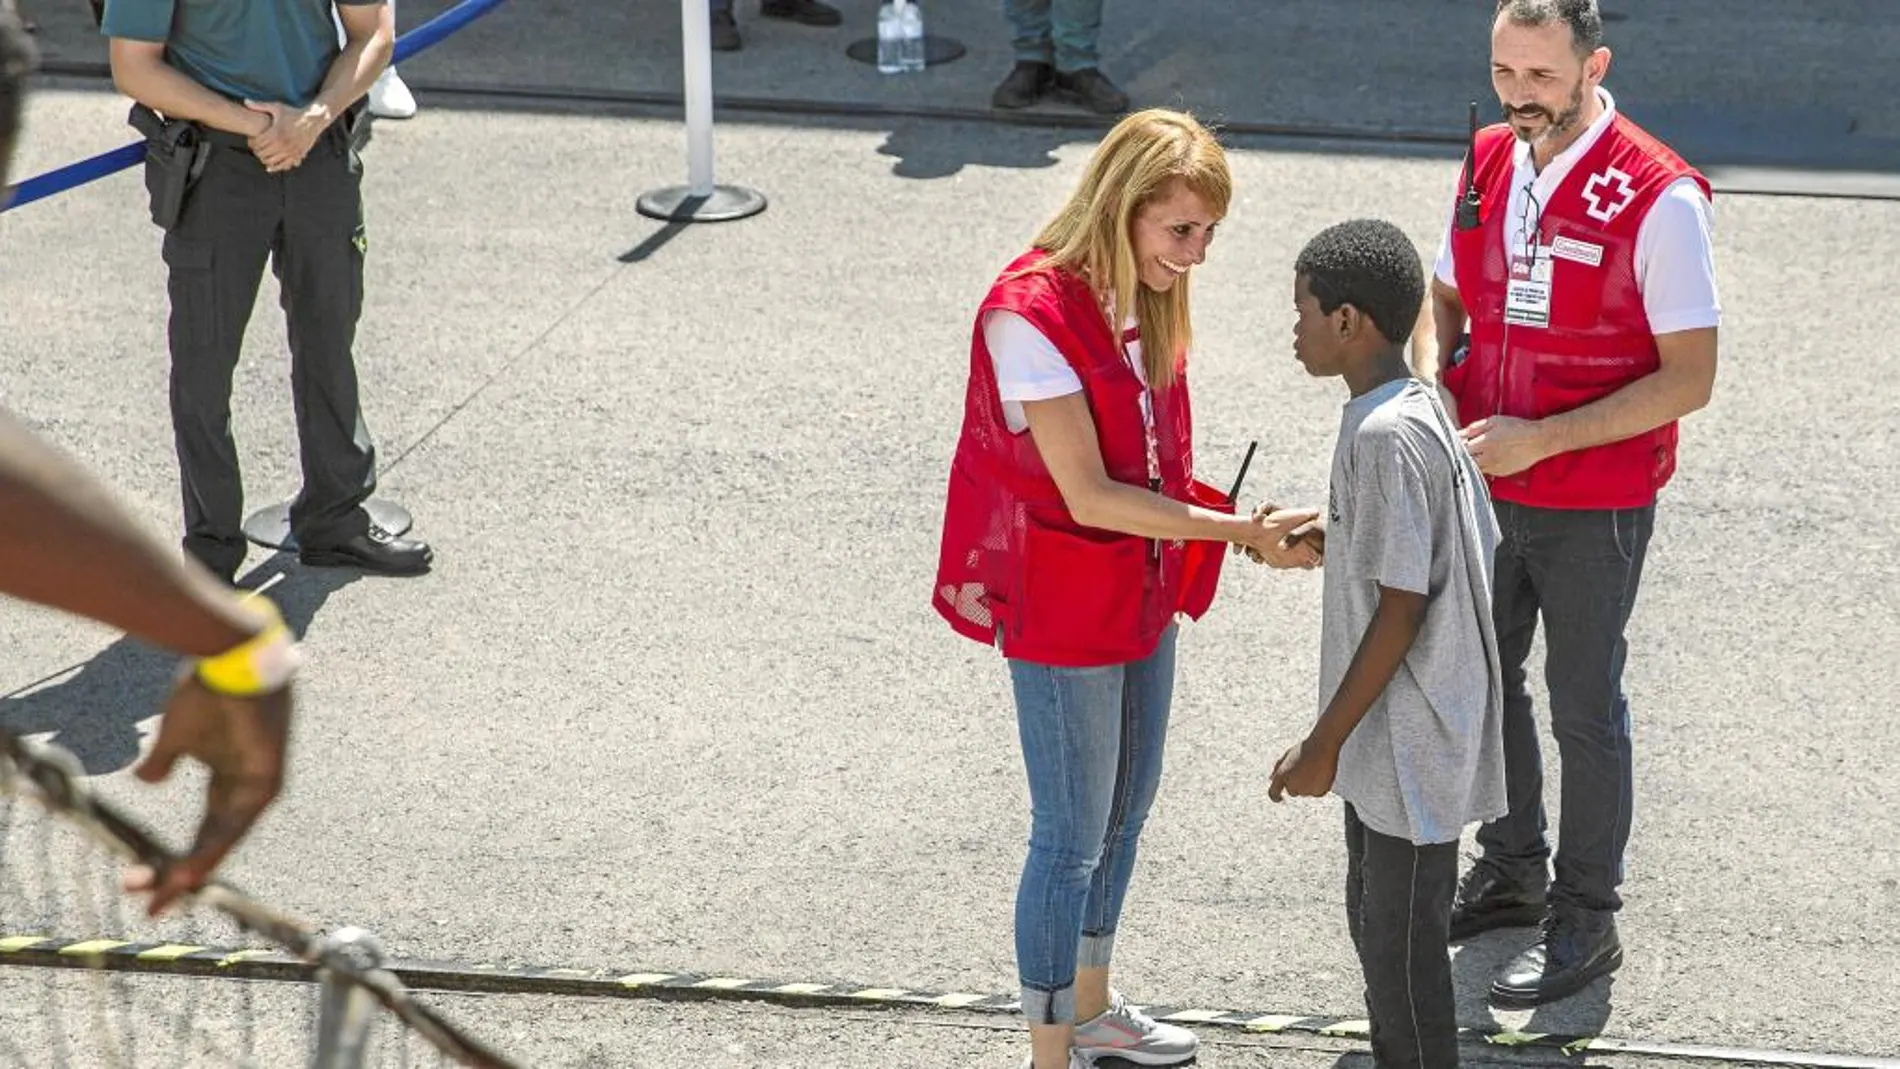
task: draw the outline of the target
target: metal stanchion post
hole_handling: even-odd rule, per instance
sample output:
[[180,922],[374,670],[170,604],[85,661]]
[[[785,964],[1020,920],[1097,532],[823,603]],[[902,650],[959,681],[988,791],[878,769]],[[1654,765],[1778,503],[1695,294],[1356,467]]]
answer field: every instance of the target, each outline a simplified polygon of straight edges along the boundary
[[[245,518],[241,528],[249,540],[265,548],[292,551],[299,548],[290,530],[289,513],[290,502],[286,502],[261,508]],[[411,529],[414,520],[403,506],[384,500],[372,498],[362,503],[371,523],[394,536],[402,536]]]
[[[319,969],[320,1015],[311,1069],[362,1069],[368,1026],[376,1005],[375,996],[359,986],[341,982],[326,969]],[[365,973],[381,966],[383,953],[380,943],[368,932],[359,928],[344,928],[329,938],[326,956],[333,953],[346,959],[347,967]]]
[[759,213],[767,206],[763,194],[742,186],[715,184],[712,141],[713,110],[709,0],[681,0],[685,87],[685,112],[688,141],[688,184],[657,189],[640,197],[636,206],[641,215],[673,222],[711,222],[735,220]]

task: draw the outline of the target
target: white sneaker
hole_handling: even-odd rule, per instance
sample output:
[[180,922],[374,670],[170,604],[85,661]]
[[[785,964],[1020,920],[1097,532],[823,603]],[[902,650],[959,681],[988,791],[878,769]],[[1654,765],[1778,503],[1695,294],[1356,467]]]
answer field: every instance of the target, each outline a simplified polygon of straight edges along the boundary
[[1077,1025],[1073,1042],[1076,1054],[1082,1056],[1090,1066],[1100,1057],[1115,1057],[1146,1066],[1172,1066],[1195,1059],[1199,1041],[1194,1034],[1181,1027],[1156,1021],[1129,1005],[1120,993],[1111,992],[1111,1007],[1099,1016]]
[[[1093,1069],[1092,1065],[1086,1057],[1079,1051],[1072,1048],[1070,1052],[1069,1069]],[[1026,1056],[1021,1069],[1034,1069],[1033,1055]]]
[[399,75],[395,67],[386,67],[368,93],[369,112],[376,117],[387,119],[405,119],[413,117],[417,111],[417,104],[411,92]]

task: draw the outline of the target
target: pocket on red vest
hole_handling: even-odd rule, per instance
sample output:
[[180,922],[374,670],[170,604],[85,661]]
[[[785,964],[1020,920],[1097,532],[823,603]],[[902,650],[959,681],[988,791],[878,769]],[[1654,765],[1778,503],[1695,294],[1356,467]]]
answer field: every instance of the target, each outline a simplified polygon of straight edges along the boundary
[[1580,408],[1618,390],[1636,377],[1632,361],[1620,358],[1612,359],[1541,355],[1532,369],[1532,408],[1528,418],[1539,419]]
[[1080,652],[1123,649],[1137,643],[1142,636],[1149,540],[1108,532],[1082,533],[1041,526],[1032,520],[1024,532],[1023,597],[1015,612],[1020,638],[1041,648],[1066,648]]
[[[1572,256],[1554,256],[1552,263],[1552,294],[1550,320],[1552,328],[1569,331],[1590,331],[1600,326],[1603,319],[1604,294],[1609,285],[1607,274],[1613,268],[1607,264],[1591,264]],[[1574,231],[1558,238],[1560,253],[1566,240],[1574,248],[1586,251],[1594,250],[1600,262],[1608,244],[1611,262],[1616,260],[1615,240],[1594,232]]]

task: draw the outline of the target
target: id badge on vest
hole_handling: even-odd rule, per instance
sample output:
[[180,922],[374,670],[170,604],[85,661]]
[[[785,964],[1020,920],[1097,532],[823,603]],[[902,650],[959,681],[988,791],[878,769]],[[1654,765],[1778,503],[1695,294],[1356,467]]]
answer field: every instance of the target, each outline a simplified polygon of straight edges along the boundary
[[1505,321],[1512,325],[1545,328],[1549,327],[1552,290],[1552,261],[1548,247],[1531,248],[1529,258],[1521,254],[1513,254],[1505,310]]

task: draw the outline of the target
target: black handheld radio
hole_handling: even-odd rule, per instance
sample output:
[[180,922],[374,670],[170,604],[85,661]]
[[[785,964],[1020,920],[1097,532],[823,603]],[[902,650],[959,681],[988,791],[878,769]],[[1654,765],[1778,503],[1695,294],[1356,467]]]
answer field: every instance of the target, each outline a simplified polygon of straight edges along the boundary
[[1471,230],[1480,226],[1480,209],[1482,202],[1482,195],[1475,186],[1475,159],[1476,137],[1479,129],[1478,106],[1476,100],[1469,104],[1469,132],[1468,149],[1464,171],[1464,190],[1456,210],[1456,226],[1462,230]]

